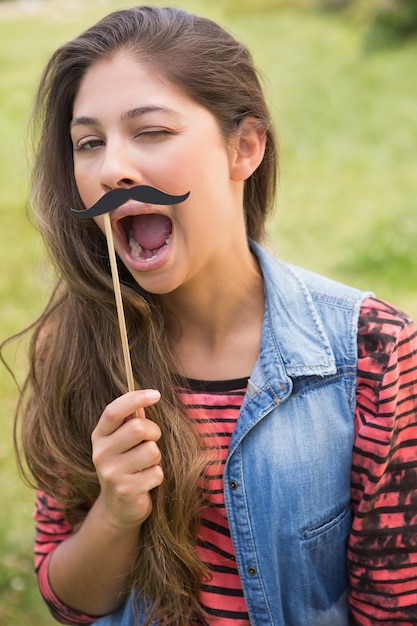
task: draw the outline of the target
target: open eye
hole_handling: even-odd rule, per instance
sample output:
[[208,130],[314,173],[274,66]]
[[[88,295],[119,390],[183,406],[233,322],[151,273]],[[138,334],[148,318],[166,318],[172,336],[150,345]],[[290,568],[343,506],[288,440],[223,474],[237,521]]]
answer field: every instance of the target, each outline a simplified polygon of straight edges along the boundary
[[96,138],[85,138],[87,139],[80,140],[73,149],[77,152],[87,151],[101,146],[104,145],[104,141],[100,139]]

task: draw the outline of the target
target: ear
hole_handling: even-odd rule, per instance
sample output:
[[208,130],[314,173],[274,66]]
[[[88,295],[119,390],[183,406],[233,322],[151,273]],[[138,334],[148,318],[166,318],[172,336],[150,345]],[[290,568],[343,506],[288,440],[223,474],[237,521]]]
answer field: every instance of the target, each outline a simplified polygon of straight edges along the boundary
[[266,142],[266,132],[264,127],[258,118],[248,116],[242,120],[232,142],[232,153],[230,173],[231,179],[235,181],[244,181],[248,179],[258,167],[264,157]]

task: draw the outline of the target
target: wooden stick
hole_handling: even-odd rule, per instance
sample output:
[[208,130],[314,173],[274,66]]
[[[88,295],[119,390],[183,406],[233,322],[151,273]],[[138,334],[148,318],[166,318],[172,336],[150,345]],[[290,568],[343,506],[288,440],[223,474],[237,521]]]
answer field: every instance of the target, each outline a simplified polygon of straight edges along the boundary
[[127,332],[122,299],[114,245],[113,236],[109,214],[108,212],[103,214],[107,243],[110,261],[113,284],[117,310],[121,340],[122,344],[125,368],[128,387],[129,392],[135,389],[130,355]]

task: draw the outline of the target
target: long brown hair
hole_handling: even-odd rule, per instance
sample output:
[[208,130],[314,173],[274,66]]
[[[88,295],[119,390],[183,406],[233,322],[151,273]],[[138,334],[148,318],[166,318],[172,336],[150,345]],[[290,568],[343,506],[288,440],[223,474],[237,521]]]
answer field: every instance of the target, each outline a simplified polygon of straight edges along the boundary
[[[177,9],[146,6],[112,13],[54,53],[44,71],[38,91],[34,113],[36,147],[33,174],[33,215],[58,275],[58,283],[43,314],[34,325],[30,351],[30,369],[19,404],[16,437],[35,482],[64,503],[67,518],[74,524],[81,522],[100,491],[91,456],[91,434],[105,405],[126,391],[113,290],[104,237],[92,220],[77,220],[69,209],[84,209],[75,184],[69,128],[73,104],[80,82],[92,64],[124,50],[149,66],[214,115],[226,139],[230,138],[246,115],[257,117],[267,133],[266,157],[245,184],[244,209],[248,237],[261,241],[268,212],[273,204],[277,166],[277,149],[272,125],[256,71],[248,50],[214,22]],[[157,297],[145,292],[134,281],[122,263],[119,267],[136,387],[160,389],[161,401],[146,412],[160,426],[163,434],[160,444],[165,481],[153,493],[153,512],[143,526],[130,582],[143,599],[151,598],[153,605],[148,620],[169,616],[169,624],[186,625],[192,613],[199,613],[198,592],[206,571],[196,552],[196,539],[201,504],[198,483],[204,471],[204,448],[186,417],[175,392],[174,365],[166,333],[164,315]]]

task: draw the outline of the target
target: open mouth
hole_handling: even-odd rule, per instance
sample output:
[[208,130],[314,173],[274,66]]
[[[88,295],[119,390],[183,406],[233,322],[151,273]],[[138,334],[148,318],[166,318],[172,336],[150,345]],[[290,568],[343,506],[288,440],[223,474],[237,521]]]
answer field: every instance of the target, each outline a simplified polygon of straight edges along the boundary
[[120,220],[130,251],[131,256],[138,260],[149,261],[158,256],[162,249],[170,243],[172,236],[172,222],[170,218],[164,215],[157,213],[151,213],[132,216],[128,216]]

